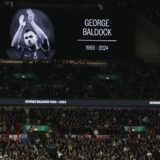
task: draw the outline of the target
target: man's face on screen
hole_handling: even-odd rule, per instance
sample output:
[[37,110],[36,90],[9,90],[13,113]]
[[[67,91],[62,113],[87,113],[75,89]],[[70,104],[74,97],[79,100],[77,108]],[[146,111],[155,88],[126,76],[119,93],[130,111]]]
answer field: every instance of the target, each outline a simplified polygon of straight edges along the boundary
[[29,32],[24,33],[24,41],[27,47],[31,47],[37,45],[37,41],[38,41],[37,35],[33,32],[31,31],[27,31]]

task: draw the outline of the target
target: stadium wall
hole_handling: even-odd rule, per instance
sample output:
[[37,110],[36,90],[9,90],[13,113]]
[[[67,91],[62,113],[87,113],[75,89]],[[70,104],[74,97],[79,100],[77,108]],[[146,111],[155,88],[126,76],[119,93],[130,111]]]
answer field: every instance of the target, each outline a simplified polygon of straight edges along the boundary
[[141,14],[137,12],[136,15],[136,26],[135,43],[135,54],[137,58],[141,58],[145,60],[149,60],[158,61],[159,63],[160,59],[160,28],[153,23],[151,21]]

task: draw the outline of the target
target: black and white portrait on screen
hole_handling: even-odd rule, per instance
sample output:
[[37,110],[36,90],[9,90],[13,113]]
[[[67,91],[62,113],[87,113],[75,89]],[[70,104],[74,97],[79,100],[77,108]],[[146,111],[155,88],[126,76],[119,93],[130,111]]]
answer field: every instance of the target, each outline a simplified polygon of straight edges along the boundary
[[41,60],[50,59],[53,57],[55,48],[54,47],[55,36],[54,35],[54,30],[52,26],[52,24],[49,19],[42,11],[33,9],[24,9],[17,11],[12,21],[10,29],[11,39],[11,50],[10,48],[7,52],[9,58],[15,59],[30,60]]

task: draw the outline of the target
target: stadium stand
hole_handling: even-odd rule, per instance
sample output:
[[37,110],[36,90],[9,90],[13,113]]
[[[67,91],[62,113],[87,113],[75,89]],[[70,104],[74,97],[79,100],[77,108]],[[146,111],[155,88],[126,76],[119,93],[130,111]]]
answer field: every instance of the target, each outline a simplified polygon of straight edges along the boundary
[[[89,106],[44,106],[46,105],[38,106],[18,106],[10,105],[0,106],[0,160],[160,160],[160,108],[152,106]],[[61,99],[100,100],[104,99],[113,100],[158,100],[160,96],[160,73],[160,63],[136,58],[130,61],[122,60],[93,61],[69,60],[59,60],[36,62],[38,61],[25,61],[23,62],[0,60],[0,99],[15,98],[21,99],[25,98],[30,99]],[[105,8],[115,12],[119,9],[133,9],[142,13],[151,21],[159,25],[159,18],[160,14],[159,10],[160,2],[157,0],[98,0],[80,1],[66,0],[56,1],[50,0],[40,1],[34,0],[30,1],[14,0],[4,0],[0,3],[0,7],[12,7],[24,3],[45,3],[51,7],[51,4],[80,5],[96,5],[100,10]]]
[[138,60],[133,62],[125,61],[111,61],[107,63],[99,65],[95,64],[87,64],[76,61],[66,62],[53,62],[48,64],[42,63],[36,63],[31,64],[27,63],[21,64],[14,64],[0,65],[1,69],[0,76],[1,74],[0,93],[0,97],[7,97],[22,98],[26,97],[31,98],[31,97],[38,98],[69,98],[74,99],[78,98],[87,99],[150,99],[150,100],[159,98],[159,87],[160,89],[159,80],[159,63],[146,62]]
[[[123,107],[125,108],[99,107],[62,107],[44,107],[29,107],[24,108],[20,107],[14,108],[9,107],[0,109],[1,117],[1,143],[0,141],[1,149],[1,157],[11,159],[48,159],[46,160],[55,159],[71,159],[75,160],[88,159],[101,159],[112,160],[121,159],[136,160],[142,159],[146,160],[151,159],[158,159],[160,156],[159,147],[159,140],[158,136],[160,127],[159,123],[160,117],[160,112],[159,108],[148,108],[144,109],[136,108],[131,108]],[[23,127],[24,124],[44,125],[49,125],[49,132],[36,132],[36,130],[31,131],[26,131]],[[135,132],[133,126],[144,126],[148,129],[144,131]],[[124,126],[128,126],[132,126],[132,132],[129,129],[125,132]],[[21,135],[28,133],[27,138],[23,139]],[[19,137],[10,137],[16,133]]]

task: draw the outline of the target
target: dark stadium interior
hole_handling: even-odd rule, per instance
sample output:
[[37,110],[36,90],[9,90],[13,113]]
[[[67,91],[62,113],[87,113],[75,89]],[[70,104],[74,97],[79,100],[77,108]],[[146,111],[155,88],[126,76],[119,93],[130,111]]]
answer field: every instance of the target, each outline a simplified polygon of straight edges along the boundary
[[[160,160],[160,1],[156,0],[40,0],[0,0],[0,16],[1,20],[0,35],[0,151],[0,160]],[[31,42],[27,43],[25,40],[25,35],[29,35],[27,38],[37,37]],[[41,57],[37,54],[45,54]]]
[[159,80],[160,64],[158,63],[146,62],[135,60],[137,61],[111,61],[103,64],[91,63],[76,61],[63,62],[58,61],[54,62],[42,62],[30,64],[28,62],[21,64],[1,64],[0,66],[1,70],[0,75],[1,76],[0,83],[0,93],[2,98],[27,98],[54,99],[52,98],[61,99],[126,99],[155,100],[159,98],[160,94],[159,92],[160,88]]

